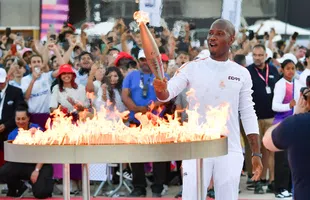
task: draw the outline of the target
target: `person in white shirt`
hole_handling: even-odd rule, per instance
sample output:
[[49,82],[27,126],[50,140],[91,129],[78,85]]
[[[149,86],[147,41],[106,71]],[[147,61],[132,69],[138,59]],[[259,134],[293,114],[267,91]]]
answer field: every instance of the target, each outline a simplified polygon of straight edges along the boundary
[[310,50],[307,50],[305,58],[305,63],[306,67],[304,71],[300,74],[299,81],[302,85],[302,87],[306,87],[307,86],[306,83],[307,77],[310,76]]
[[[197,102],[193,101],[189,101],[189,109],[193,109],[196,104],[199,103],[198,111],[204,120],[207,106],[218,106],[224,103],[229,103],[230,107],[229,118],[227,122],[228,132],[228,155],[215,158],[204,159],[204,192],[203,197],[206,197],[207,190],[212,174],[214,181],[214,186],[217,200],[238,200],[240,176],[244,160],[242,152],[240,140],[239,113],[245,131],[251,147],[252,153],[253,175],[252,179],[256,181],[260,179],[262,167],[257,117],[253,108],[252,93],[252,81],[249,72],[243,67],[229,60],[229,49],[235,39],[235,29],[231,22],[223,19],[219,19],[214,22],[210,29],[208,37],[208,44],[210,52],[210,57],[193,61],[185,64],[177,71],[175,75],[170,81],[155,79],[153,83],[158,100],[166,102],[173,98],[183,91],[186,87],[194,89],[196,94],[195,98]],[[183,162],[183,200],[192,200],[197,199],[196,160],[187,160]]]
[[62,110],[66,113],[71,113],[74,111],[83,111],[84,109],[89,107],[89,102],[87,98],[86,93],[85,86],[76,84],[75,81],[76,76],[74,71],[71,65],[67,64],[60,66],[59,72],[57,77],[58,81],[58,84],[54,86],[49,106],[52,112],[56,109],[61,105]]
[[49,117],[49,106],[48,102],[50,101],[51,93],[50,88],[54,78],[58,75],[58,70],[52,72],[52,71],[44,73],[45,69],[43,69],[44,66],[42,57],[38,55],[33,55],[30,59],[30,63],[29,65],[32,73],[22,78],[21,83],[21,87],[24,94],[24,99],[28,102],[29,110],[30,114],[31,114],[30,118],[32,122],[37,124],[44,129],[46,121]]
[[127,109],[122,100],[121,95],[123,80],[124,78],[120,69],[116,67],[109,67],[106,72],[105,75],[105,82],[99,90],[98,93],[98,97],[96,103],[96,108],[98,111],[102,108],[100,107],[103,106],[107,109],[113,112],[115,109],[119,112],[123,112],[127,110]]
[[80,84],[86,86],[87,84],[89,73],[94,62],[93,63],[93,58],[91,53],[84,51],[79,56],[80,68],[76,73],[76,80],[77,84]]

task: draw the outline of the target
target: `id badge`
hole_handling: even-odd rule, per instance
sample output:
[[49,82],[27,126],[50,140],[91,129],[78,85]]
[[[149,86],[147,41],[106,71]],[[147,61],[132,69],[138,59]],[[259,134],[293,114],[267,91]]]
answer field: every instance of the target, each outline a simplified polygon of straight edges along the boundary
[[266,86],[266,92],[267,94],[271,94],[271,88],[268,86]]

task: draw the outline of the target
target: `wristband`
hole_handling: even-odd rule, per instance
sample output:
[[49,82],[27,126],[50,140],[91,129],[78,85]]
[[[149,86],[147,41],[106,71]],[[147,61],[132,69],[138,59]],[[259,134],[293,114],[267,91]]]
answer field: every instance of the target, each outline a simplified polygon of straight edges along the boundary
[[260,153],[252,153],[252,157],[256,156],[262,158],[262,154]]

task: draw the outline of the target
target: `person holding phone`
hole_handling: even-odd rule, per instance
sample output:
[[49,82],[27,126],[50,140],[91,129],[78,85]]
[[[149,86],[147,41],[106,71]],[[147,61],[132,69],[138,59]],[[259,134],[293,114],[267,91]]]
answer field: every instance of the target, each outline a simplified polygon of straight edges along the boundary
[[28,102],[29,110],[32,122],[40,125],[44,130],[45,124],[50,115],[49,114],[49,105],[45,102],[50,102],[51,94],[50,90],[54,77],[56,77],[59,71],[57,70],[53,72],[51,71],[46,73],[42,71],[43,65],[43,60],[41,56],[37,55],[33,55],[30,59],[30,63],[29,65],[31,70],[30,74],[22,78],[21,83],[21,87],[24,94],[24,99]]

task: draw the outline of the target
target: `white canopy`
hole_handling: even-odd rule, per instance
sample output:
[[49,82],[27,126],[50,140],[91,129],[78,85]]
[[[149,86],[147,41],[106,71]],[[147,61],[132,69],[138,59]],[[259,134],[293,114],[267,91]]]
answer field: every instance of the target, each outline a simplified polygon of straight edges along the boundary
[[[99,23],[92,27],[85,30],[86,34],[91,36],[98,35],[102,35],[102,34],[106,35],[107,33],[113,29],[115,23],[113,22],[101,22],[103,23]],[[76,33],[80,34],[82,30],[78,29],[77,28]]]
[[291,35],[295,33],[293,32],[298,32],[300,36],[301,35],[310,35],[310,30],[309,30],[294,26],[278,20],[267,20],[265,21],[259,21],[255,23],[255,24],[248,27],[249,30],[253,30],[255,32],[258,30],[261,24],[262,23],[263,23],[263,27],[260,30],[258,34],[261,35],[262,35],[266,32],[270,33],[271,28],[273,28],[276,30],[276,34],[284,34]]

